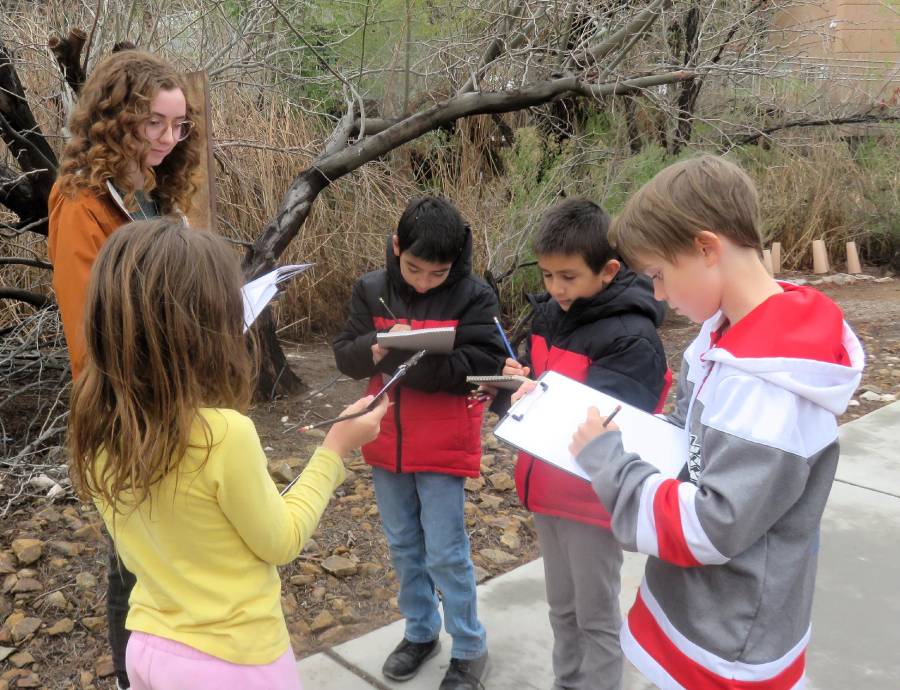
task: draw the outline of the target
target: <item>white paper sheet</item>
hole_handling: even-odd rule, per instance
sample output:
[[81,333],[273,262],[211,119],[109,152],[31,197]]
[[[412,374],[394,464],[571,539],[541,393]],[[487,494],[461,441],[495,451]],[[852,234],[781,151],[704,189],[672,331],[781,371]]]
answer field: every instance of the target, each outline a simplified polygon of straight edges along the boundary
[[278,284],[308,270],[314,264],[308,263],[307,264],[291,265],[282,266],[249,282],[243,286],[242,293],[244,308],[244,331],[246,332],[271,299],[276,295]]
[[452,352],[455,339],[455,327],[442,327],[440,328],[428,328],[405,331],[385,332],[377,334],[376,339],[378,344],[385,348],[402,350],[415,351],[423,349],[427,350],[429,354],[448,354]]
[[539,379],[546,385],[546,390],[540,386],[517,402],[493,431],[496,436],[507,443],[583,479],[589,479],[568,450],[577,427],[585,421],[589,407],[597,407],[602,415],[608,415],[621,403],[622,409],[615,418],[615,424],[621,428],[623,446],[626,451],[639,453],[643,460],[656,466],[664,476],[675,477],[686,463],[688,455],[688,435],[683,429],[551,370]]

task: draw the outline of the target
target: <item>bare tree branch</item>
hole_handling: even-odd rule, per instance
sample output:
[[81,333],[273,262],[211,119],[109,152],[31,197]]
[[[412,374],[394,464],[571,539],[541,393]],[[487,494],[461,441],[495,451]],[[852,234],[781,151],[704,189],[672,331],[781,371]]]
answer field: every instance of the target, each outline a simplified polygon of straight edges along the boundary
[[0,265],[21,265],[38,268],[46,270],[53,270],[52,264],[38,259],[31,259],[23,257],[0,257]]
[[75,94],[79,93],[86,77],[85,72],[85,67],[87,60],[86,54],[83,66],[81,59],[81,55],[88,37],[84,31],[73,27],[65,38],[55,35],[51,36],[48,41],[48,46],[55,57],[65,80]]
[[728,142],[726,150],[745,145],[755,143],[761,138],[766,138],[775,132],[787,129],[832,126],[854,124],[873,124],[900,121],[900,115],[892,115],[885,113],[866,112],[848,116],[818,119],[804,119],[771,126],[750,134],[739,137]]
[[19,288],[5,287],[0,287],[0,299],[7,299],[27,303],[39,309],[50,305],[54,303],[53,299],[43,295]]

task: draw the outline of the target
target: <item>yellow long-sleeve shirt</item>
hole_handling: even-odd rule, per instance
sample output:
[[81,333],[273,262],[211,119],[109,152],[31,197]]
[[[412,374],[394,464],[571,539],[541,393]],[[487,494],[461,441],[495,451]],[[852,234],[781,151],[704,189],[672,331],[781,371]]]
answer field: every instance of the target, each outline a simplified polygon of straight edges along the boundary
[[122,508],[114,517],[109,505],[96,502],[124,564],[138,579],[130,598],[126,627],[181,642],[211,655],[240,664],[268,664],[288,650],[289,640],[280,600],[280,579],[275,566],[295,559],[314,530],[334,490],[345,478],[342,460],[330,450],[317,448],[298,482],[285,497],[280,496],[267,471],[266,459],[252,420],[233,410],[206,408],[198,415],[207,422],[213,442],[207,462],[203,463],[207,441],[199,419],[192,431],[192,447],[177,467],[152,488],[151,497],[129,514]]

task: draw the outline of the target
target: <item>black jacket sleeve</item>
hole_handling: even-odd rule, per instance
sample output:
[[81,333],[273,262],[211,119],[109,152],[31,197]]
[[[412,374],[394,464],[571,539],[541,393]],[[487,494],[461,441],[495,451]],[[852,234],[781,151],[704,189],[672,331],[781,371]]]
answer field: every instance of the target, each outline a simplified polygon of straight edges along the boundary
[[585,384],[645,411],[652,412],[656,407],[663,388],[667,364],[664,357],[647,338],[639,336],[629,336],[616,339],[609,347],[605,349],[603,355],[591,363]]
[[363,282],[358,280],[354,286],[349,305],[349,314],[343,330],[334,340],[332,345],[337,367],[342,373],[354,379],[361,379],[369,377],[376,373],[371,347],[376,341],[376,331],[373,323],[371,311],[365,300]]
[[[443,392],[461,395],[468,394],[472,390],[465,377],[473,375],[495,375],[501,370],[505,355],[505,349],[492,317],[499,315],[499,305],[493,292],[486,286],[479,285],[461,316],[457,327],[454,348],[451,354],[425,355],[420,362],[407,373],[403,380],[403,385],[426,393]],[[395,366],[400,362],[391,362]],[[405,353],[404,360],[410,353]]]

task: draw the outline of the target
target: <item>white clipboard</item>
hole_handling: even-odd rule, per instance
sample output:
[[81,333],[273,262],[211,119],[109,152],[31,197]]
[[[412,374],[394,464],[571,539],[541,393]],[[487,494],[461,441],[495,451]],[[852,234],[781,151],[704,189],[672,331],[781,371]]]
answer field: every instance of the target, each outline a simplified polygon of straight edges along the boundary
[[494,430],[494,435],[506,443],[580,478],[590,480],[568,450],[577,427],[586,420],[588,408],[597,407],[602,415],[609,415],[617,405],[623,406],[614,423],[620,427],[624,450],[639,454],[643,460],[655,466],[666,477],[676,477],[687,462],[689,445],[687,431],[660,418],[629,405],[556,372],[548,371],[539,378],[537,388],[514,404]]

